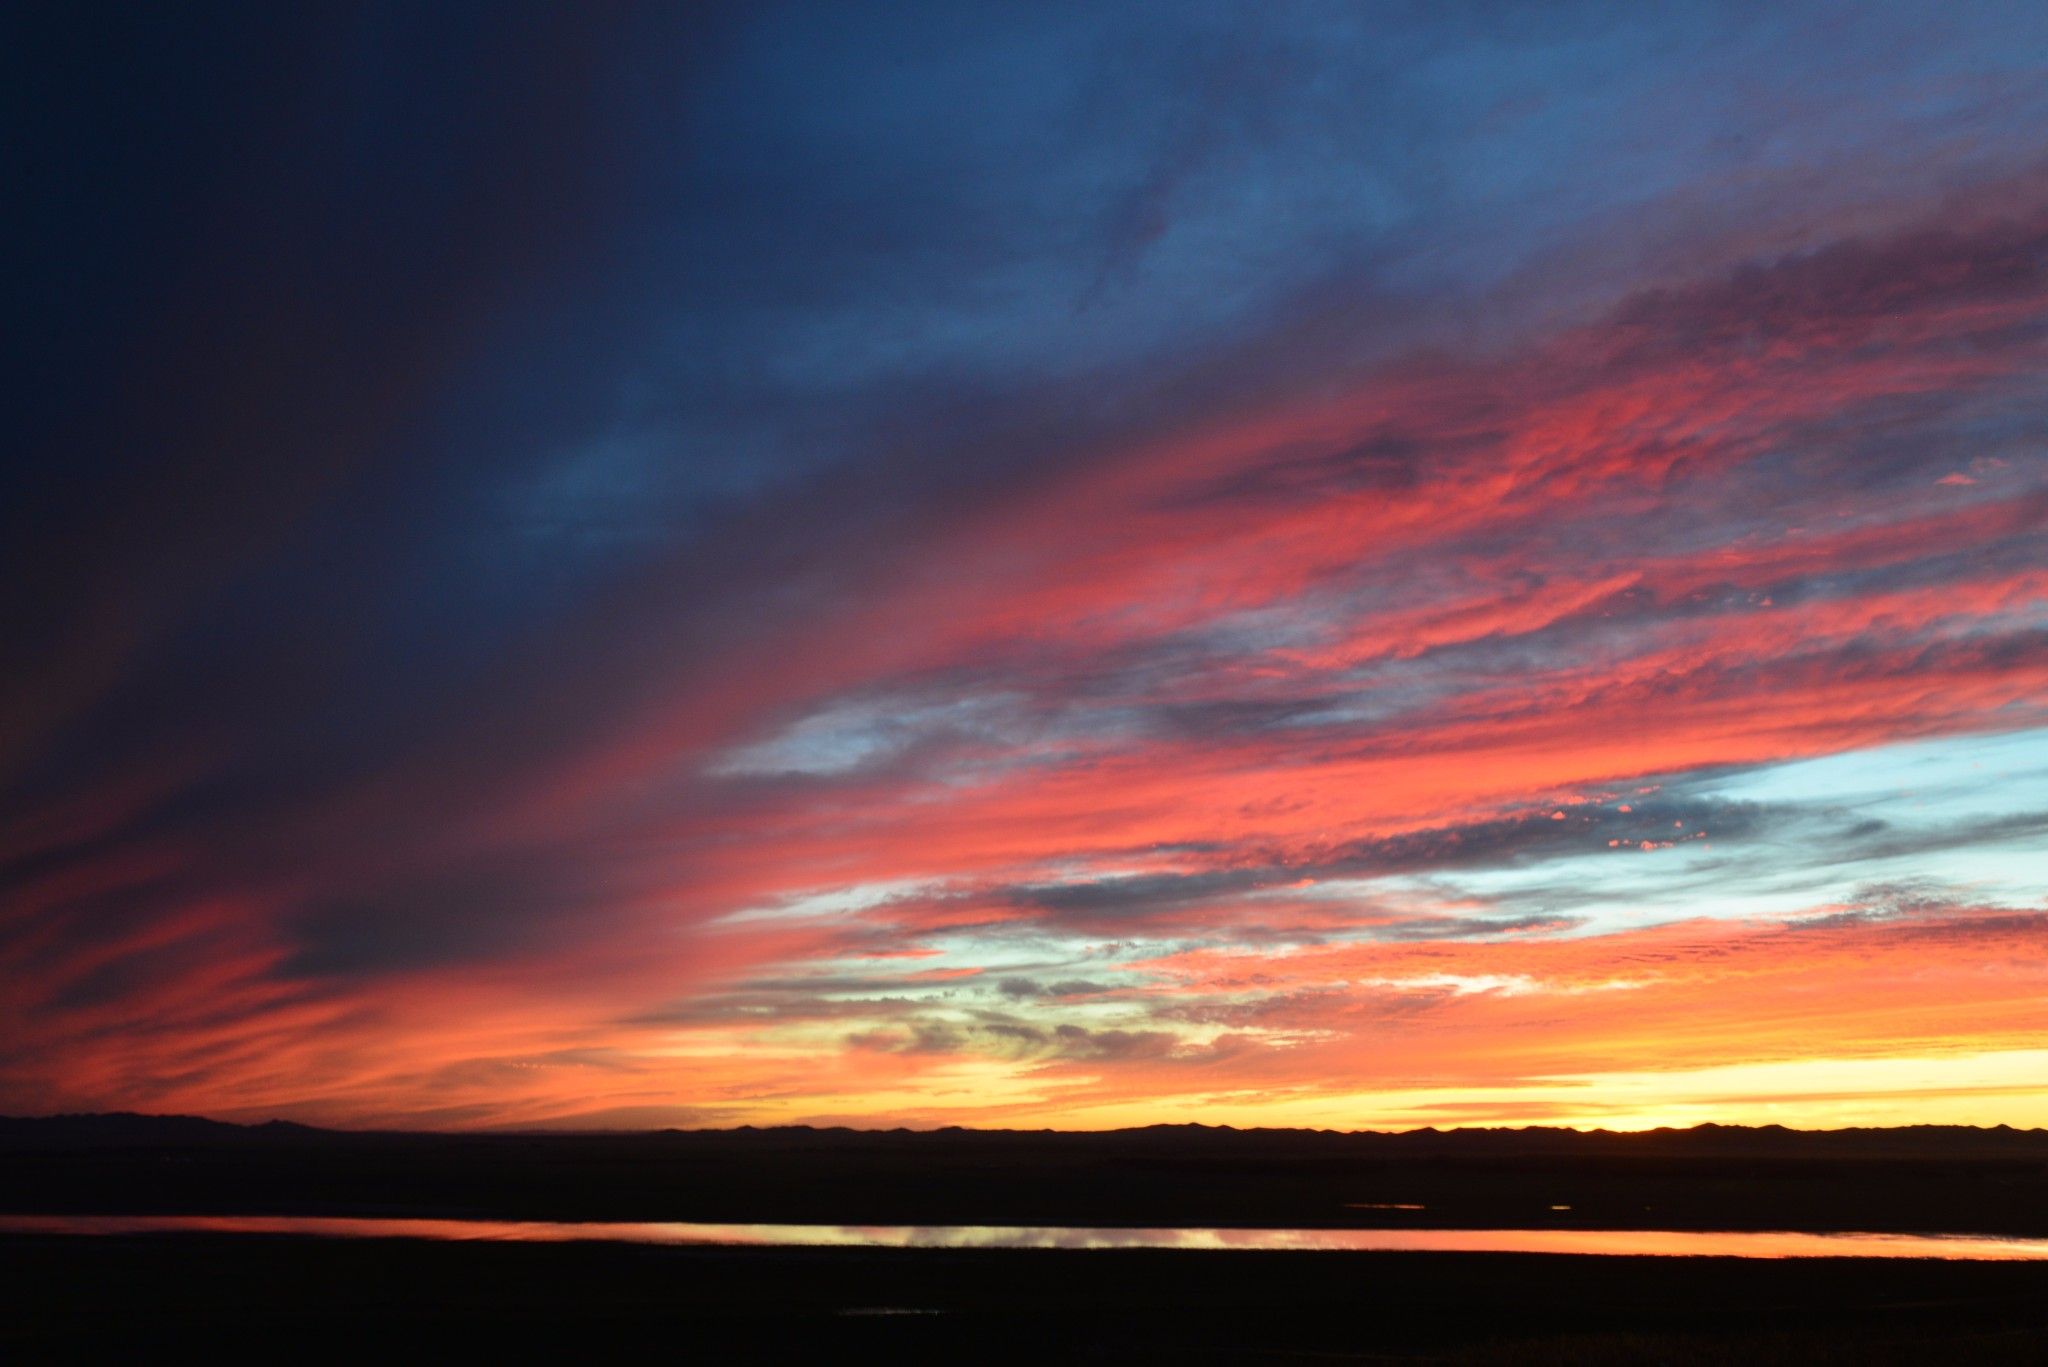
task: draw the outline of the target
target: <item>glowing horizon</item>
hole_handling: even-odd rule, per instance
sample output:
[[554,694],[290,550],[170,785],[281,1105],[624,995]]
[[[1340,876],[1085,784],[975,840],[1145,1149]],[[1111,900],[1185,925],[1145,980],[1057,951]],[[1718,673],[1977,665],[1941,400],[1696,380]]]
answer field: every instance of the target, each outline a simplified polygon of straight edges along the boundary
[[[1897,5],[1854,17],[1796,4],[1769,15],[1310,11],[1257,20],[1137,8],[1107,15],[726,13],[440,28],[394,16],[379,58],[320,28],[216,43],[167,74],[148,41],[56,101],[124,101],[135,69],[161,76],[176,136],[129,145],[81,116],[67,164],[105,165],[104,186],[51,190],[50,354],[0,510],[10,668],[0,679],[0,1113],[130,1110],[366,1127],[1121,1126],[1168,1122],[1325,1127],[2048,1124],[2048,144],[2048,11]],[[335,108],[234,78],[271,41]],[[443,90],[435,54],[476,62],[475,89]]]

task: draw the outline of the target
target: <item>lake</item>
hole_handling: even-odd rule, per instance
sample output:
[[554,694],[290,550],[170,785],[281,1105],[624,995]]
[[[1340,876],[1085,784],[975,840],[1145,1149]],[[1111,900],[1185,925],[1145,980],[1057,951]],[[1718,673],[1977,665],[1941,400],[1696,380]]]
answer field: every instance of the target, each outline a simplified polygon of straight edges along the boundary
[[198,1233],[447,1241],[596,1242],[662,1245],[727,1245],[769,1247],[1160,1249],[1186,1250],[1480,1252],[1634,1256],[1707,1256],[1761,1259],[1821,1257],[1922,1258],[1989,1261],[2048,1260],[2048,1239],[1957,1234],[1749,1231],[1469,1229],[1291,1229],[942,1226],[868,1226],[662,1222],[568,1222],[301,1216],[0,1215],[0,1233],[107,1235]]

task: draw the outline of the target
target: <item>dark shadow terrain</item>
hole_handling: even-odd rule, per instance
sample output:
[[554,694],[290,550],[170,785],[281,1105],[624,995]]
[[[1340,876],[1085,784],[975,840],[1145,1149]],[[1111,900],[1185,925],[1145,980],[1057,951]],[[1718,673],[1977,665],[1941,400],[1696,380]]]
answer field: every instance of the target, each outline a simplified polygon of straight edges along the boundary
[[[0,1362],[152,1359],[170,1351],[230,1359],[607,1358],[631,1353],[721,1361],[784,1361],[873,1352],[897,1361],[1400,1361],[1496,1363],[2035,1363],[2048,1361],[2048,1264],[1842,1259],[1763,1261],[1477,1254],[630,1247],[167,1234],[160,1236],[0,1236]],[[2048,1133],[1935,1128],[1817,1133],[1717,1128],[1624,1135],[1535,1130],[1394,1135],[1161,1128],[1104,1134],[784,1130],[577,1136],[358,1134],[141,1116],[0,1122],[0,1213],[242,1213],[819,1223],[1837,1229],[2048,1235]]]
[[9,1361],[155,1361],[192,1351],[213,1360],[478,1359],[793,1361],[877,1353],[894,1362],[1414,1361],[1500,1363],[2037,1363],[2048,1359],[2048,1265],[1822,1259],[1785,1262],[1442,1254],[664,1248],[166,1235],[0,1239],[0,1356]]
[[[1961,1232],[2048,1236],[2048,1132],[1937,1127],[1820,1132],[1714,1127],[1632,1134],[1546,1130],[1451,1131],[1392,1134],[1159,1127],[1106,1133],[782,1129],[589,1135],[452,1135],[332,1132],[285,1125],[241,1127],[185,1118],[105,1117],[0,1121],[0,1212],[244,1213],[801,1223],[1757,1229]],[[1422,1211],[1360,1209],[1370,1205],[1423,1205]]]

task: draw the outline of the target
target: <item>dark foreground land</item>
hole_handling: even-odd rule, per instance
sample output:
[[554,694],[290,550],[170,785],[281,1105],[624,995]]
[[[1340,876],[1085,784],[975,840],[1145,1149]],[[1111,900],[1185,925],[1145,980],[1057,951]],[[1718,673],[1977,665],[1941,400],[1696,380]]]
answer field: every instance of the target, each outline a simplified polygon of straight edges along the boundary
[[236,1126],[186,1118],[99,1116],[0,1121],[0,1213],[211,1213],[854,1224],[1860,1230],[2048,1236],[2048,1131],[1944,1127],[1816,1132],[1710,1126],[1635,1134],[1529,1129],[1374,1134],[1165,1126],[1106,1133],[772,1129],[589,1135],[463,1135],[335,1132],[288,1125]]
[[[1319,1361],[1603,1364],[2048,1363],[2048,1264],[1839,1259],[1764,1261],[1432,1253],[719,1248],[320,1239],[261,1235],[0,1236],[0,1362],[150,1360],[189,1350],[216,1360],[502,1359],[792,1361],[875,1353],[897,1362]],[[1624,1136],[1535,1130],[1388,1135],[1160,1128],[1105,1134],[786,1130],[581,1136],[355,1134],[136,1116],[0,1122],[0,1213],[214,1213],[807,1223],[1799,1229],[2048,1235],[2048,1133],[1927,1128],[1823,1133],[1718,1128]]]
[[824,1361],[878,1355],[883,1362],[1175,1362],[1184,1361],[1743,1364],[2028,1363],[2048,1362],[2048,1264],[1599,1258],[1448,1254],[712,1249],[166,1235],[0,1239],[0,1361],[159,1361],[191,1351],[214,1361],[513,1360]]

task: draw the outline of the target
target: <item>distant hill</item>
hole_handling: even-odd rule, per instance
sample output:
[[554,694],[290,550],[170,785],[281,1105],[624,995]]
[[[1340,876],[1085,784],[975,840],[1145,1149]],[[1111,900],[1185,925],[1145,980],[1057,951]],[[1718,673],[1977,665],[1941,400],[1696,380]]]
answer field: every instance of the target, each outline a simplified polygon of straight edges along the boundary
[[1025,1147],[1261,1154],[1283,1150],[1324,1155],[1341,1152],[1393,1157],[1507,1155],[1788,1155],[1854,1154],[1990,1156],[2048,1152],[2048,1130],[1936,1125],[1799,1130],[1780,1125],[1744,1126],[1714,1124],[1640,1131],[1580,1130],[1550,1126],[1433,1128],[1405,1131],[1270,1129],[1179,1123],[1100,1131],[974,1129],[954,1126],[926,1130],[788,1126],[717,1129],[609,1130],[363,1131],[327,1129],[281,1120],[242,1124],[194,1116],[107,1112],[0,1118],[0,1148],[70,1148],[399,1142],[415,1144],[558,1144],[571,1148],[596,1142],[657,1147],[898,1149],[926,1153],[944,1148]]
[[178,1145],[245,1144],[339,1133],[279,1120],[247,1125],[182,1115],[151,1115],[128,1112],[59,1114],[45,1117],[0,1117],[0,1147],[117,1147],[160,1144]]
[[1545,1128],[1346,1132],[1165,1125],[1105,1132],[779,1128],[615,1133],[425,1133],[336,1131],[278,1122],[245,1126],[186,1116],[115,1114],[0,1119],[0,1212],[356,1214],[568,1220],[659,1220],[844,1224],[931,1224],[1833,1229],[2048,1234],[2048,1132],[1942,1126],[1817,1131],[1721,1126],[1628,1133]]

